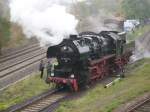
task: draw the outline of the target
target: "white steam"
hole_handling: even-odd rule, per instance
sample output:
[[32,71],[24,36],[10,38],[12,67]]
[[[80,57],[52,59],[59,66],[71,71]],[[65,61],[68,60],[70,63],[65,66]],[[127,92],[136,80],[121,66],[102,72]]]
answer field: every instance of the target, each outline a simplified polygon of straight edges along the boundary
[[17,23],[18,24],[22,26],[24,32],[28,38],[34,37],[34,36],[40,40],[41,44],[46,44],[50,43],[50,44],[54,45],[59,43],[70,34],[72,33],[76,33],[76,28],[78,21],[75,17],[67,12],[66,5],[72,3],[67,0],[11,0],[9,5],[10,7],[11,22]]
[[132,55],[132,60],[135,61],[136,61],[143,58],[149,58],[150,56],[150,31],[149,31],[146,33],[141,37],[135,41],[135,51],[133,57]]

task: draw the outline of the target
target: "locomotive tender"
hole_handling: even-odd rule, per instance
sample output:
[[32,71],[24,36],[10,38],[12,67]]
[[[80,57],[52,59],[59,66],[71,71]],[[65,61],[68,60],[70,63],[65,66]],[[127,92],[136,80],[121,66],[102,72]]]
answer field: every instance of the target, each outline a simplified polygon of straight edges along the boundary
[[88,32],[83,32],[78,35],[72,35],[71,34],[69,38],[63,40],[59,45],[49,47],[47,51],[47,58],[56,58],[58,62],[58,65],[55,65],[53,69],[50,74],[50,75],[47,76],[46,82],[48,83],[52,82],[57,84],[57,86],[67,86],[71,87],[72,90],[77,91],[78,91],[79,87],[83,87],[90,83],[90,82],[94,81],[98,79],[102,79],[105,75],[106,76],[119,73],[122,74],[124,70],[124,66],[126,65],[129,60],[129,58],[132,54],[133,46],[129,48],[127,46],[126,41],[126,37],[125,33],[121,33],[114,31],[101,31],[100,33]]

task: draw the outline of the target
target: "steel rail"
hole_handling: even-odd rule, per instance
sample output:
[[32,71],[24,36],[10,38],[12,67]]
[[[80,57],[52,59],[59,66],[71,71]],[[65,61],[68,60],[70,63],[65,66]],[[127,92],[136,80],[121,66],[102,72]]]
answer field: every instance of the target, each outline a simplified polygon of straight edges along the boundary
[[53,104],[66,97],[67,97],[67,94],[69,93],[66,93],[62,94],[61,91],[63,88],[59,88],[61,89],[55,89],[49,90],[49,91],[42,94],[34,97],[22,103],[11,107],[4,111],[5,112],[14,112],[18,111],[23,112],[39,112],[43,110]]
[[134,109],[135,111],[138,107],[139,108],[146,103],[150,101],[150,98],[148,98],[140,102],[135,105],[134,105],[129,108],[128,109],[126,112],[134,112]]
[[0,56],[0,59],[11,56],[12,55],[16,54],[24,50],[24,51],[29,49],[35,47],[39,46],[39,43],[36,43],[31,45],[25,46],[24,47],[14,51],[10,53],[5,54]]
[[47,52],[43,51],[36,54],[34,54],[31,56],[23,59],[14,63],[10,64],[9,65],[2,68],[0,68],[0,72],[1,72],[12,67],[24,62],[36,57],[41,55]]
[[33,47],[30,49],[20,51],[17,53],[16,53],[13,55],[8,56],[0,59],[0,63],[2,63],[6,61],[10,60],[19,56],[20,56],[24,55],[33,51],[35,51],[41,48],[38,46],[34,47]]
[[[42,57],[37,59],[30,63],[24,65],[13,70],[9,71],[5,73],[2,75],[0,75],[0,78],[3,78],[9,75],[10,74],[15,72],[26,67],[27,66],[31,65],[41,60],[46,58],[47,57],[43,56]],[[5,70],[7,71],[7,69]],[[42,53],[42,55],[43,55],[43,54]],[[40,56],[40,55],[39,54],[39,56]],[[20,64],[21,64],[21,63],[20,62]],[[18,64],[17,63],[17,65],[18,65]],[[2,72],[3,72],[3,71],[2,70]]]

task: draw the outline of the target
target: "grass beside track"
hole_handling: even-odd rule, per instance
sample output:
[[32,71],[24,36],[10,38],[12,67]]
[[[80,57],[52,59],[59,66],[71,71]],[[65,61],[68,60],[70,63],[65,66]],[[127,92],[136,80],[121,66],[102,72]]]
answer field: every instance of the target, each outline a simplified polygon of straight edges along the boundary
[[150,59],[143,59],[133,64],[128,66],[129,71],[127,77],[114,85],[106,89],[105,89],[103,85],[99,84],[94,88],[90,90],[83,96],[77,99],[70,101],[63,102],[56,112],[111,112],[120,105],[125,103],[133,99],[138,96],[150,91]]
[[135,31],[131,33],[131,32],[127,34],[127,37],[128,41],[132,41],[137,39],[138,38],[139,38],[144,34],[149,31],[150,31],[150,25],[144,25],[146,26],[142,26],[136,29],[135,30]]
[[9,87],[2,91],[0,91],[0,110],[6,109],[7,108],[11,106],[26,100],[31,98],[32,97],[37,95],[49,89],[50,89],[51,85],[50,86],[46,84],[45,84],[44,80],[40,79],[40,75],[36,75],[34,74],[21,81]]

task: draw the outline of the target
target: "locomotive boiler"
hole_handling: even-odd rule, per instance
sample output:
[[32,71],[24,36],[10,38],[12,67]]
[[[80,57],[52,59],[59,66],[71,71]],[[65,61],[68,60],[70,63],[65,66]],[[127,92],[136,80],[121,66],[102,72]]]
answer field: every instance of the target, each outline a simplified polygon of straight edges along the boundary
[[129,48],[127,48],[126,39],[125,33],[121,33],[114,31],[101,31],[100,33],[88,32],[83,32],[77,35],[72,35],[71,34],[69,38],[63,40],[59,45],[49,47],[47,51],[47,58],[56,58],[59,64],[54,66],[51,72],[47,77],[46,82],[48,83],[52,82],[57,84],[56,85],[60,87],[63,86],[67,86],[71,88],[72,90],[77,91],[81,87],[83,87],[95,80],[100,79],[106,76],[114,74],[119,74],[117,73],[123,74],[124,68],[124,67],[127,63],[129,60],[129,58],[132,54],[133,46]]

